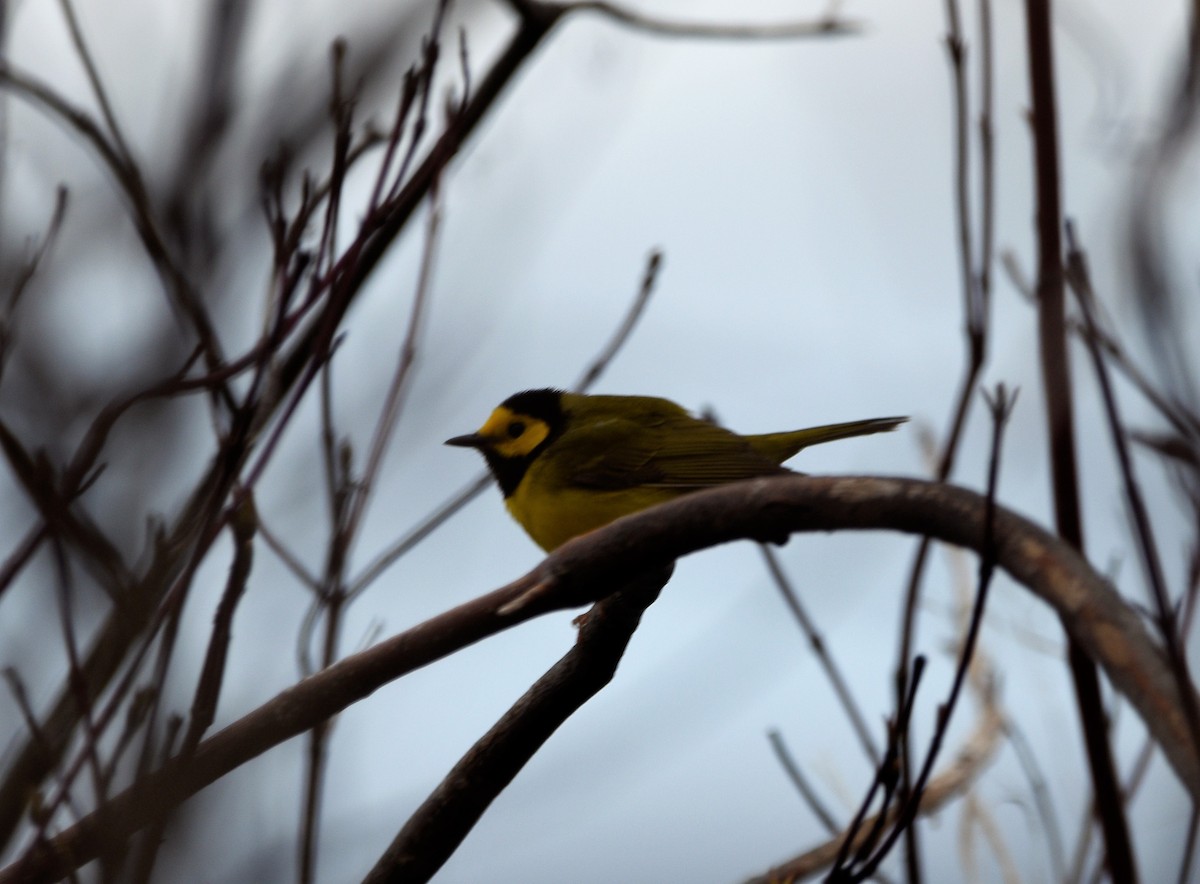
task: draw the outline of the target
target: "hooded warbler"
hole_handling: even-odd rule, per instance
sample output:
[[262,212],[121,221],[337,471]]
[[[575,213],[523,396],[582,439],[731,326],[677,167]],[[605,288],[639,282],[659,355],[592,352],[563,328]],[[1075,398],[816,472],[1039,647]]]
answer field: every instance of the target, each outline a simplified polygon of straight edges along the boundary
[[548,552],[573,537],[602,526],[622,516],[699,489],[748,478],[791,473],[781,464],[809,445],[896,429],[907,417],[878,418],[761,435],[740,435],[692,415],[672,401],[655,397],[575,394],[553,389],[518,392],[499,405],[477,432],[446,440],[447,445],[475,448],[482,453],[503,494],[509,512],[537,544]]

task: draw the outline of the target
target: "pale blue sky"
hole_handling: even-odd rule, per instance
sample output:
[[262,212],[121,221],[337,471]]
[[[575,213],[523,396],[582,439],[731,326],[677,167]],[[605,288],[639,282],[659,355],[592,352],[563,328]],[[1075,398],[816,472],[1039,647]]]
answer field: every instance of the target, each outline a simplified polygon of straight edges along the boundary
[[[665,395],[695,410],[711,405],[731,427],[752,433],[897,413],[915,420],[900,432],[808,451],[794,465],[807,472],[925,474],[917,428],[943,429],[958,382],[963,346],[952,193],[951,109],[942,2],[844,3],[843,13],[865,24],[856,38],[757,44],[654,39],[584,16],[550,38],[457,160],[445,184],[444,221],[423,353],[405,418],[356,555],[360,566],[479,470],[478,457],[439,443],[478,426],[495,404],[520,388],[569,384],[608,337],[636,290],[648,250],[661,246],[666,260],[648,315],[597,391]],[[444,882],[739,881],[823,838],[772,757],[764,733],[778,727],[832,806],[847,819],[870,776],[830,691],[749,544],[686,560],[639,630],[613,684],[561,729],[485,817],[437,879]],[[355,880],[448,767],[574,639],[571,614],[556,614],[498,636],[378,692],[340,718],[332,749],[321,880]],[[1137,148],[1146,139],[1183,32],[1180,4],[1057,3],[1065,191],[1112,314],[1131,328],[1117,256],[1120,214]],[[913,541],[874,534],[796,537],[781,554],[879,735],[889,710],[896,617]],[[516,577],[540,558],[491,490],[388,573],[350,611],[343,647],[353,651],[378,627],[389,634]],[[1084,765],[1056,621],[1035,598],[999,580],[982,645],[1000,668],[1003,702],[1038,750],[1070,846],[1086,799]],[[171,97],[188,79],[191,4],[78,2],[136,151],[153,156],[157,129],[173,120]],[[218,785],[196,800],[221,812],[171,847],[185,853],[219,841],[209,880],[235,880],[277,848],[290,861],[299,792],[301,743],[294,741],[253,764],[265,785],[249,792]],[[364,452],[413,292],[422,236],[416,224],[355,308],[336,370],[343,428]],[[1001,481],[1004,501],[1041,521],[1050,511],[1032,308],[996,273],[994,343],[985,379],[1022,388]],[[221,723],[253,708],[295,679],[294,637],[307,597],[264,549],[241,614]],[[1032,267],[1032,211],[1020,3],[1001,0],[996,11],[997,245]],[[256,15],[244,112],[264,83],[291,71],[320,83],[329,40],[385,15],[371,3],[263,3]],[[321,564],[324,505],[312,406],[290,433],[258,496],[262,517],[315,568]],[[70,139],[12,106],[7,223],[17,228],[66,169],[76,188],[106,186]],[[1101,569],[1117,561],[1130,592],[1140,591],[1099,413],[1085,380],[1078,415],[1089,550]],[[112,336],[137,333],[132,299],[158,297],[146,269],[109,261],[68,286],[97,316],[71,345],[82,363],[108,367]],[[978,789],[1026,881],[1048,880],[1049,870],[1022,773],[1005,747]],[[1173,874],[1189,804],[1159,760],[1131,813],[1147,880]],[[10,46],[17,61],[83,97],[53,3],[20,6]],[[916,732],[925,735],[951,670],[948,555],[932,558],[920,635],[931,663]],[[656,8],[717,21],[818,15],[819,5],[663,2]],[[960,874],[958,805],[924,828],[931,882]],[[475,65],[494,52],[505,24],[492,4],[463,5]],[[980,488],[987,459],[985,415],[977,406],[955,481]],[[251,250],[228,271],[231,288],[258,305],[267,259]],[[1180,539],[1169,532],[1173,503],[1156,470],[1142,473],[1162,518],[1170,574],[1179,575]],[[193,642],[201,642],[226,564],[211,560],[197,588]],[[1116,746],[1124,771],[1142,739],[1125,709]],[[978,846],[983,881],[1001,880],[985,848]],[[974,707],[961,705],[954,735],[970,730]],[[967,4],[967,39],[977,45],[973,4]],[[1128,416],[1147,414],[1130,398]]]

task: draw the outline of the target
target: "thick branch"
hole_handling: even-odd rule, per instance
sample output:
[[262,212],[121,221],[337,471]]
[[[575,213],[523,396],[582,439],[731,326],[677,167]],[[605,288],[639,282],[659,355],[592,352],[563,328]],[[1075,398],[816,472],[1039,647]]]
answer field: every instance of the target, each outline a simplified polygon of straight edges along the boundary
[[667,569],[637,579],[597,604],[584,616],[576,645],[548,671],[477,741],[406,823],[363,883],[401,882],[407,884],[428,881],[456,849],[487,808],[559,726],[611,680],[645,609],[655,600],[671,574]]
[[[0,872],[0,883],[53,880],[95,856],[102,846],[128,835],[240,765],[348,707],[390,681],[494,633],[548,611],[581,606],[604,597],[627,578],[704,548],[740,539],[782,539],[792,532],[882,528],[926,535],[978,551],[984,542],[985,499],[970,490],[912,479],[798,476],[755,480],[703,491],[622,519],[605,528],[566,543],[521,579],[425,622],[302,681],[200,744],[192,758],[170,763],[80,821],[21,862]],[[1102,666],[1111,681],[1136,709],[1192,797],[1200,801],[1200,759],[1190,741],[1177,686],[1163,654],[1132,609],[1072,548],[1040,527],[1000,507],[995,514],[996,559],[999,566],[1057,610],[1077,644]]]

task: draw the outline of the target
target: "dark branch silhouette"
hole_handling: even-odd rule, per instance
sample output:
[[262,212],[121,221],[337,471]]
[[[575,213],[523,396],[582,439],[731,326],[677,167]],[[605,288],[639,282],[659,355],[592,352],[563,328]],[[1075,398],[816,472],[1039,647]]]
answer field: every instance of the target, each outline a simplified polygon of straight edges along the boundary
[[[549,611],[577,607],[601,600],[632,576],[666,566],[681,556],[736,539],[780,540],[797,531],[884,529],[923,534],[978,551],[985,546],[986,499],[967,489],[910,479],[853,477],[785,477],[750,481],[700,492],[618,520],[605,528],[567,542],[523,577],[339,662],[292,687],[201,743],[190,758],[169,763],[1,873],[0,883],[54,880],[96,855],[115,839],[121,840],[235,768],[361,700],[391,680],[506,628]],[[995,556],[997,565],[1059,612],[1075,641],[1097,662],[1143,720],[1187,791],[1200,800],[1200,766],[1170,665],[1134,610],[1070,546],[1012,511],[995,508]]]

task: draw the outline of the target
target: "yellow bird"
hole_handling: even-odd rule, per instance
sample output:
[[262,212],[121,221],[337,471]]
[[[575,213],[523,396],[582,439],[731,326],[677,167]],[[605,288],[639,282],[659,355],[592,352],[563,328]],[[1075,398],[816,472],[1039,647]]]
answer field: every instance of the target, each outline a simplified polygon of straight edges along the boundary
[[655,397],[572,394],[551,388],[517,392],[495,409],[477,433],[451,438],[444,444],[479,449],[503,492],[508,511],[538,545],[549,552],[573,537],[602,526],[618,518],[696,490],[748,478],[789,473],[781,464],[809,445],[896,429],[907,417],[878,418],[761,435],[741,435],[694,416],[672,401]]

